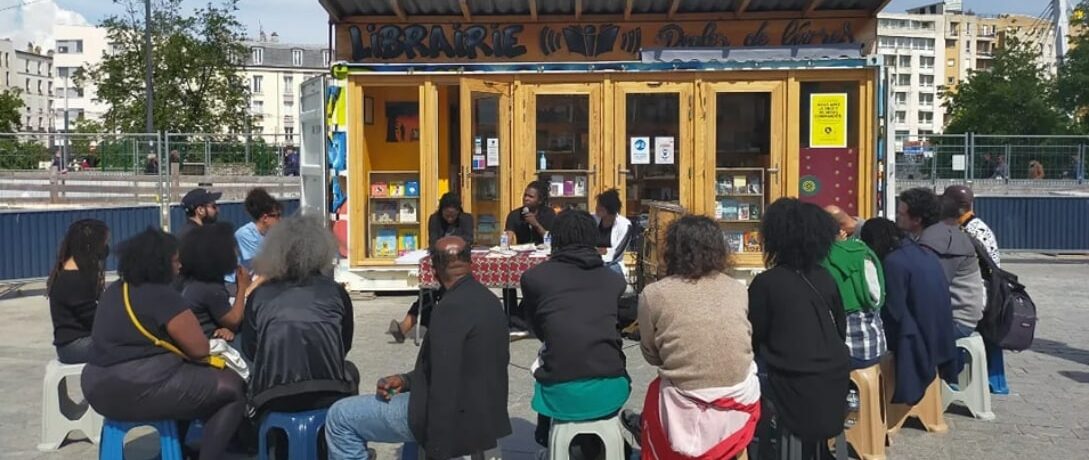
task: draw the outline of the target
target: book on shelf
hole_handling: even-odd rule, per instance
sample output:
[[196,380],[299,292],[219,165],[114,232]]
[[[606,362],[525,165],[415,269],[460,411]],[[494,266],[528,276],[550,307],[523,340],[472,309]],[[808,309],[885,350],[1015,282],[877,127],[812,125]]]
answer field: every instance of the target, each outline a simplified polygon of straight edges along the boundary
[[555,175],[551,177],[549,185],[549,196],[557,197],[563,195],[563,183],[564,179],[563,176],[557,176]]
[[714,216],[719,219],[721,219],[723,215],[724,208],[723,207],[723,203],[720,201],[716,200],[715,205],[715,209]]
[[762,182],[762,178],[760,174],[750,174],[747,178],[748,185],[746,193],[759,195],[763,194]]
[[382,181],[376,181],[371,183],[371,197],[378,198],[383,198],[388,196],[388,186],[386,182]]
[[476,231],[478,235],[497,233],[497,221],[495,216],[491,214],[482,214],[477,217],[477,226]]
[[576,176],[574,179],[574,196],[587,196],[587,177],[583,176]]
[[734,175],[732,180],[733,184],[734,193],[746,193],[748,189],[747,186],[747,176],[743,175]]
[[409,180],[405,182],[405,197],[419,197],[419,180]]
[[735,231],[723,231],[723,235],[727,246],[732,252],[737,253],[743,252],[743,233]]
[[731,177],[720,176],[716,182],[716,195],[723,196],[731,194],[734,192],[733,185]]
[[574,190],[574,179],[565,179],[563,182],[563,195],[567,197],[573,196],[575,195]]
[[396,202],[384,200],[372,202],[374,210],[372,218],[374,223],[394,223],[398,222],[398,206]]
[[738,209],[738,220],[747,221],[751,219],[750,214],[750,205],[746,203],[740,203]]
[[399,222],[406,223],[410,223],[417,222],[417,205],[416,200],[400,200],[398,205],[399,211]]
[[726,220],[739,220],[739,201],[730,199],[728,200],[723,200],[722,204],[723,210],[721,215],[721,219]]
[[373,251],[374,257],[396,257],[398,244],[397,239],[397,233],[395,229],[389,228],[379,229],[374,239],[374,247]]
[[405,185],[404,181],[391,181],[389,184],[389,197],[401,197],[405,196]]
[[744,237],[744,252],[748,252],[757,253],[761,252],[761,245],[759,235],[759,233],[756,229],[751,231],[745,232]]
[[419,249],[419,231],[414,229],[402,229],[398,231],[397,238],[397,253],[399,256]]
[[751,220],[758,221],[762,219],[762,211],[760,203],[750,204],[750,211],[749,215]]

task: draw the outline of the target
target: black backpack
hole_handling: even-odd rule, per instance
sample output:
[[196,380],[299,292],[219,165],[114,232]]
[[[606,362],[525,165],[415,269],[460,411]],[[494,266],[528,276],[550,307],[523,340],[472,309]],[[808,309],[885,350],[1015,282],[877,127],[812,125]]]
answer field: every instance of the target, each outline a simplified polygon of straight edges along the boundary
[[978,324],[977,330],[987,342],[1006,350],[1021,351],[1028,349],[1032,345],[1037,319],[1037,310],[1035,304],[1027,293],[1023,284],[1019,283],[1017,276],[998,267],[992,259],[984,245],[975,238],[971,237],[979,262],[987,297],[987,302],[984,309],[983,317]]

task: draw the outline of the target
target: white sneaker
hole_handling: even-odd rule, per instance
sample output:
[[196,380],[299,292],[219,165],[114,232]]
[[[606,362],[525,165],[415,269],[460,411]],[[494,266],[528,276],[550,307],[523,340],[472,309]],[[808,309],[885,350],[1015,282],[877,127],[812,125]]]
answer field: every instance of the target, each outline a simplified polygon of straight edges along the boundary
[[549,460],[550,456],[549,455],[549,450],[546,448],[541,448],[543,449],[538,450],[536,454],[536,460]]

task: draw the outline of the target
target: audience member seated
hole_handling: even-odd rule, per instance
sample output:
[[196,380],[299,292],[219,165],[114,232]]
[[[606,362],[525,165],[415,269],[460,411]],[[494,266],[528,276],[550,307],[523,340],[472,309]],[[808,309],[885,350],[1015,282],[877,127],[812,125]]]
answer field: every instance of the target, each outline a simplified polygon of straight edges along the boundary
[[608,268],[624,276],[624,253],[627,249],[632,238],[630,231],[632,227],[630,220],[620,214],[622,203],[618,189],[610,189],[596,196],[596,207],[595,218],[598,223],[598,238],[597,247],[607,268]]
[[[247,193],[244,202],[244,206],[252,221],[240,227],[234,233],[234,237],[237,243],[239,264],[248,270],[252,269],[252,261],[260,251],[264,237],[273,226],[280,222],[283,214],[283,205],[262,188],[254,188]],[[242,284],[236,278],[233,270],[226,278],[227,284]],[[237,286],[233,291],[244,293],[247,289]]]
[[97,308],[104,286],[105,262],[109,254],[109,230],[104,222],[92,219],[83,219],[75,222],[69,226],[65,238],[61,241],[57,258],[47,282],[47,294],[49,298],[50,312],[54,328],[54,345],[60,362],[66,364],[79,364],[88,362],[92,348],[92,329]]
[[[432,214],[428,220],[429,238],[429,247],[434,246],[440,237],[455,236],[462,238],[468,246],[472,247],[474,239],[473,220],[471,215],[463,211],[460,199],[456,194],[448,192],[441,197],[439,203],[439,210]],[[404,318],[399,322],[392,320],[387,333],[391,335],[397,343],[403,343],[408,332],[417,325],[418,320],[426,328],[429,324],[429,317],[431,308],[441,297],[443,292],[441,288],[437,290],[429,290],[422,296],[425,304],[422,310],[419,299],[414,301]]]
[[834,206],[824,208],[836,219],[838,210],[839,236],[831,247],[828,255],[821,264],[836,282],[844,308],[846,320],[846,340],[851,360],[851,369],[860,369],[878,364],[886,349],[886,341],[879,311],[884,303],[884,275],[880,260],[864,242],[851,236],[860,227],[853,218],[843,219],[847,215]]
[[867,221],[862,232],[862,238],[882,261],[885,274],[886,290],[885,305],[881,312],[888,346],[896,359],[896,383],[892,402],[913,405],[922,399],[927,387],[933,380],[939,367],[944,378],[956,378],[956,353],[953,336],[953,325],[948,284],[940,262],[933,252],[921,247],[910,238],[904,236],[895,223],[883,218],[875,218]]
[[242,294],[249,288],[250,278],[248,271],[237,263],[237,252],[232,226],[225,222],[218,222],[197,227],[189,231],[182,237],[180,253],[182,288],[181,293],[196,316],[206,336],[210,338],[221,338],[227,341],[233,341],[242,321],[245,299],[245,295],[237,295],[232,305],[224,280],[226,274],[238,272],[238,289]]
[[[764,426],[772,415],[778,420],[778,426],[804,442],[804,458],[813,458],[828,447],[826,441],[842,432],[845,419],[850,367],[848,350],[845,344],[845,320],[843,306],[835,280],[819,263],[827,257],[837,234],[837,227],[831,216],[816,205],[789,198],[781,198],[768,207],[760,228],[768,269],[755,277],[749,287],[749,319],[752,326],[752,347],[766,374],[763,384]],[[767,451],[771,436],[761,436],[761,451]]]
[[325,408],[342,398],[358,393],[359,372],[345,357],[351,348],[354,329],[353,307],[347,291],[331,277],[337,246],[334,236],[314,217],[292,216],[269,230],[253,268],[261,275],[250,288],[245,308],[241,341],[242,354],[252,363],[249,385],[251,400],[258,413],[257,420],[267,411],[296,412]]
[[[218,369],[199,363],[209,356],[209,342],[187,301],[170,286],[179,269],[176,238],[159,230],[150,228],[120,245],[118,271],[120,278],[105,290],[96,313],[92,335],[94,343],[91,358],[82,375],[82,391],[95,411],[107,418],[124,421],[185,420],[203,420],[204,426],[200,454],[202,460],[223,458],[227,444],[242,420],[246,402],[244,381],[230,369]],[[173,345],[178,354],[163,346],[158,346],[140,330],[137,324],[153,336]]]
[[494,448],[499,440],[512,432],[507,410],[509,347],[506,320],[497,297],[472,277],[469,245],[458,236],[440,238],[430,249],[435,273],[447,294],[433,312],[433,326],[427,329],[413,372],[378,379],[376,394],[353,397],[339,401],[329,411],[326,423],[326,438],[331,459],[371,459],[374,452],[367,449],[368,442],[400,443],[417,442],[425,449],[427,458],[448,459]]
[[[552,421],[588,421],[614,417],[630,395],[630,380],[627,374],[621,340],[617,327],[618,302],[626,287],[625,281],[606,267],[596,249],[597,225],[589,213],[579,210],[565,210],[557,216],[552,232],[552,255],[550,259],[526,271],[521,278],[525,319],[536,337],[543,342],[532,372],[536,380],[531,407],[539,414],[536,435],[537,443],[547,446]],[[595,458],[599,444],[578,439],[584,458]]]
[[704,216],[686,216],[671,224],[667,230],[664,251],[667,277],[647,286],[640,295],[639,316],[642,353],[648,363],[658,367],[658,378],[651,383],[643,406],[642,454],[644,459],[711,458],[733,458],[748,446],[760,415],[760,385],[753,357],[750,323],[747,316],[748,296],[744,284],[726,275],[729,253],[716,223]]
[[954,323],[954,340],[971,335],[982,316],[985,299],[985,291],[975,248],[970,238],[958,225],[959,211],[954,201],[948,200],[944,202],[928,189],[916,188],[901,193],[897,213],[897,225],[906,232],[922,246],[934,252],[938,257],[948,282]]

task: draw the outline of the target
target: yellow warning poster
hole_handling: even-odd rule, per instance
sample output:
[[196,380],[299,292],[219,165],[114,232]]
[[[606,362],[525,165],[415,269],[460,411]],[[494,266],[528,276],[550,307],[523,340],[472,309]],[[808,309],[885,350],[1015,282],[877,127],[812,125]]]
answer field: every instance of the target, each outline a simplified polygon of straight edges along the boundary
[[848,99],[846,93],[819,93],[810,95],[810,131],[809,148],[847,148],[848,112],[847,103]]

